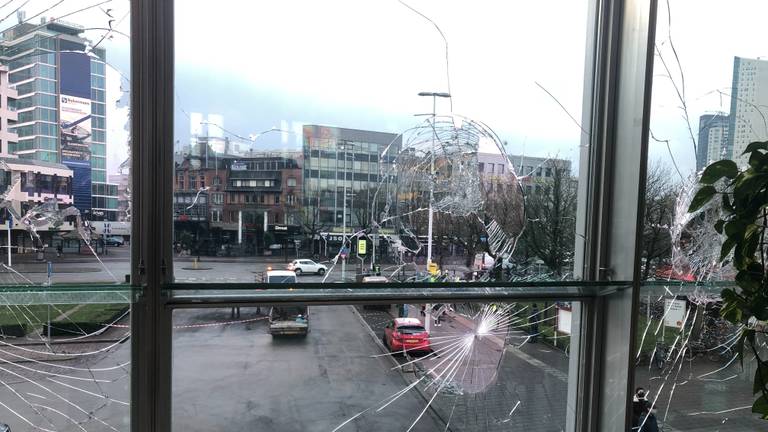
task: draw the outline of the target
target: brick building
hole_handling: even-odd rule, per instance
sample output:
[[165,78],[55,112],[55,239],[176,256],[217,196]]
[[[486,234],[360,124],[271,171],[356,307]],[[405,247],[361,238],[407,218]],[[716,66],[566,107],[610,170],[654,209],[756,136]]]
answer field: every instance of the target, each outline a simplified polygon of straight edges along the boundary
[[204,146],[202,150],[185,155],[177,161],[174,184],[174,219],[178,242],[194,245],[200,254],[255,254],[275,243],[280,244],[290,241],[301,232],[300,222],[302,177],[300,153],[250,153],[243,157],[214,152],[210,146]]

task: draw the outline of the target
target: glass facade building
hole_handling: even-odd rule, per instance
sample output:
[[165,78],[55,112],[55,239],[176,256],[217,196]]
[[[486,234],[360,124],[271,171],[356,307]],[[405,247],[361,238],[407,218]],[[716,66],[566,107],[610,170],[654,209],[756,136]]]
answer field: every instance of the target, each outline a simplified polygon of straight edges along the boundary
[[342,233],[344,213],[347,215],[347,229],[351,230],[367,226],[372,200],[381,184],[381,177],[390,173],[394,159],[391,155],[396,153],[402,143],[402,137],[396,134],[372,131],[313,125],[305,125],[303,129],[304,182],[304,195],[305,217],[324,227],[330,232]]
[[733,72],[730,103],[730,111],[727,142],[727,154],[740,163],[746,165],[748,161],[742,154],[750,142],[768,139],[768,129],[765,117],[764,108],[768,103],[768,61],[760,58],[755,59],[735,56],[733,60]]
[[89,49],[91,42],[82,37],[84,26],[59,20],[45,21],[44,17],[39,25],[23,22],[4,31],[0,45],[0,61],[9,67],[9,83],[17,89],[18,96],[14,106],[18,113],[18,120],[13,129],[18,134],[18,141],[9,147],[9,152],[25,159],[62,163],[74,171],[73,190],[75,201],[74,205],[92,220],[116,221],[118,217],[117,204],[117,186],[107,182],[106,143],[106,49],[100,48]]

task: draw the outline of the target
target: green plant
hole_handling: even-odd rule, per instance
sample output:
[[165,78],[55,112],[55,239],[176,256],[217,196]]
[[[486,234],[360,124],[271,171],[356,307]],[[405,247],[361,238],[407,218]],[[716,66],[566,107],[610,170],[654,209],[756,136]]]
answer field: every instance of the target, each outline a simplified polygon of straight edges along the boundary
[[753,384],[753,393],[758,396],[752,407],[752,412],[760,414],[763,419],[768,419],[768,361],[761,358],[758,339],[763,331],[752,324],[756,321],[768,320],[768,275],[766,271],[766,231],[768,224],[768,141],[750,143],[741,155],[749,155],[748,166],[740,170],[735,161],[725,160],[715,162],[706,167],[699,181],[702,186],[695,195],[688,209],[691,213],[700,210],[715,197],[720,196],[721,216],[714,225],[715,230],[725,238],[719,255],[722,262],[732,254],[733,267],[737,271],[735,281],[738,289],[728,288],[721,291],[723,303],[721,315],[730,322],[744,326],[736,348],[743,366],[745,352],[754,355],[757,367]]

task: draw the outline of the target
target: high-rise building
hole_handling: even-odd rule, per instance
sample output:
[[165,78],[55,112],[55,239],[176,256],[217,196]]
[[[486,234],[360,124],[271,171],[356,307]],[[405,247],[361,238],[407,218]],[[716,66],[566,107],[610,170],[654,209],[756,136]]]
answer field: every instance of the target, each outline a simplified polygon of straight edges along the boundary
[[724,113],[719,113],[715,114],[707,114],[700,116],[699,121],[698,147],[697,149],[696,168],[698,172],[711,162],[730,156],[729,154],[723,154],[727,149],[729,133],[729,116]]
[[[17,124],[18,113],[11,107],[17,96],[16,90],[10,87],[8,68],[0,65],[0,194],[5,195],[3,204],[7,206],[0,214],[3,226],[9,221],[8,215],[17,215],[13,220],[13,233],[2,239],[2,247],[9,247],[8,241],[19,249],[12,249],[18,252],[24,251],[27,246],[34,247],[29,235],[25,232],[23,224],[18,218],[39,205],[54,202],[62,206],[68,206],[73,204],[72,187],[73,172],[66,166],[52,162],[22,159],[8,150],[18,143],[18,136],[8,127]],[[42,224],[35,227],[43,243],[51,243],[56,232],[72,230],[72,223],[54,227],[49,224]]]
[[[353,229],[358,229],[369,222],[364,220],[366,212],[380,183],[381,168],[380,159],[384,151],[389,147],[387,163],[392,163],[402,144],[402,138],[397,134],[314,125],[305,125],[303,129],[305,225],[310,224],[323,227],[324,231],[341,234],[346,203],[347,225],[347,232],[351,234]],[[345,189],[347,194],[345,200],[344,193]]]
[[9,130],[9,125],[14,125],[18,120],[18,113],[10,107],[10,103],[16,99],[17,93],[15,89],[11,89],[9,85],[9,79],[8,68],[5,66],[0,66],[0,157],[6,157],[10,156],[9,149],[11,145],[15,146],[18,140],[18,135]]
[[745,165],[749,160],[741,155],[750,142],[768,140],[768,125],[766,119],[768,115],[768,110],[764,107],[768,106],[768,61],[764,60],[735,57],[734,62],[730,112],[726,155],[735,160],[741,165]]
[[75,205],[87,219],[113,221],[118,219],[117,185],[107,183],[106,160],[106,53],[103,48],[85,49],[91,44],[82,37],[84,26],[59,20],[41,18],[39,24],[23,22],[2,32],[0,43],[0,63],[9,67],[9,82],[19,93],[13,106],[17,110],[18,120],[13,129],[18,136],[18,142],[9,144],[8,152],[21,158],[62,164],[73,171],[72,191]]

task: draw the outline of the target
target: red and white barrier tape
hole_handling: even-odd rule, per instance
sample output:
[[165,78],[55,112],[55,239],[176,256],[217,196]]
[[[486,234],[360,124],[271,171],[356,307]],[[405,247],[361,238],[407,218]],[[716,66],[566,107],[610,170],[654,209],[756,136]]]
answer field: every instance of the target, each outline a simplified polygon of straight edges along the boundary
[[[174,329],[201,328],[206,327],[211,327],[223,325],[239,324],[253,322],[267,319],[267,317],[260,317],[256,318],[233,321],[217,322],[212,323],[196,324],[173,326]],[[130,328],[130,325],[110,324],[100,324],[107,327],[122,328]]]

